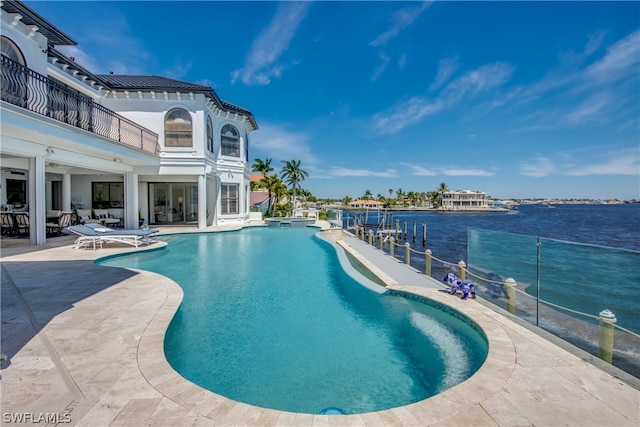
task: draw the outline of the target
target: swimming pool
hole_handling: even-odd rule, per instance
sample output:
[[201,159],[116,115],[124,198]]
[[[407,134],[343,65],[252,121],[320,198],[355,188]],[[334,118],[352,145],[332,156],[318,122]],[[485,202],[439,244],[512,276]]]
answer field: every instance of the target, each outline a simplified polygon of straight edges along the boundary
[[176,281],[184,289],[184,299],[165,336],[165,354],[170,364],[185,378],[223,396],[257,406],[302,413],[319,413],[332,406],[350,414],[382,410],[419,401],[453,386],[471,376],[484,362],[487,352],[487,341],[481,332],[470,322],[454,312],[422,302],[373,291],[352,279],[340,266],[333,245],[314,237],[315,230],[262,228],[231,232],[168,236],[163,239],[170,244],[163,250],[107,259],[100,264],[144,269],[160,273]]

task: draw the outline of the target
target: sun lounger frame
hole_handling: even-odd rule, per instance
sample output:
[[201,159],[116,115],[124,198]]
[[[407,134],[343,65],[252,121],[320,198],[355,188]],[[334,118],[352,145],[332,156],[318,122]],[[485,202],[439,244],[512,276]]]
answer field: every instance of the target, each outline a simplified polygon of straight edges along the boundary
[[157,242],[157,234],[160,230],[119,230],[99,231],[102,227],[92,227],[88,225],[78,225],[67,228],[72,232],[79,235],[74,244],[74,250],[91,245],[95,251],[98,245],[101,249],[104,243],[110,242],[130,245],[137,248],[142,244],[148,245]]

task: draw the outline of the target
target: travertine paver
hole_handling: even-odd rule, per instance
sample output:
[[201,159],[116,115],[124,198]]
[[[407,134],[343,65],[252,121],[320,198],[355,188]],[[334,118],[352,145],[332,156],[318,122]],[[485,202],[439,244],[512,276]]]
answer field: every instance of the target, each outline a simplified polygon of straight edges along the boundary
[[640,424],[640,393],[637,389],[577,357],[476,301],[463,301],[438,291],[435,281],[421,283],[415,270],[402,270],[397,262],[385,270],[385,259],[345,237],[345,241],[355,253],[375,260],[375,267],[384,270],[394,287],[443,302],[470,316],[484,329],[490,341],[488,359],[479,371],[467,381],[429,399],[406,406],[373,413],[339,416],[297,414],[255,407],[221,397],[183,379],[167,363],[162,350],[164,333],[182,298],[181,289],[171,280],[152,273],[103,267],[91,263],[96,257],[129,250],[122,247],[105,248],[98,251],[72,249],[68,246],[2,251],[2,351],[10,357],[2,366],[1,396],[3,423],[8,425],[6,415],[68,414],[70,425],[86,426],[173,425],[319,426],[350,425],[358,426],[409,425],[551,426],[560,425],[591,426],[636,426]]

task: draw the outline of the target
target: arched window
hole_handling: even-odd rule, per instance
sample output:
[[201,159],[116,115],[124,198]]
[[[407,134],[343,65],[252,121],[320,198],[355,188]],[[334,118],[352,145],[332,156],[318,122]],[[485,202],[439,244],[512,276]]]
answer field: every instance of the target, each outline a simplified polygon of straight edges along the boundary
[[193,147],[192,132],[192,123],[190,114],[186,110],[177,108],[167,112],[165,123],[165,147]]
[[207,141],[207,148],[210,153],[214,153],[213,131],[213,129],[212,122],[210,117],[207,117],[206,135]]
[[14,42],[8,38],[4,36],[0,36],[0,48],[1,54],[18,63],[21,65],[26,65],[26,62],[20,50]]
[[221,154],[227,156],[240,157],[240,139],[238,130],[234,126],[227,124],[222,127],[221,134]]
[[1,86],[2,100],[21,107],[26,107],[27,101],[27,87],[26,62],[22,53],[16,44],[10,39],[4,36],[0,36],[0,52],[2,56],[3,77]]

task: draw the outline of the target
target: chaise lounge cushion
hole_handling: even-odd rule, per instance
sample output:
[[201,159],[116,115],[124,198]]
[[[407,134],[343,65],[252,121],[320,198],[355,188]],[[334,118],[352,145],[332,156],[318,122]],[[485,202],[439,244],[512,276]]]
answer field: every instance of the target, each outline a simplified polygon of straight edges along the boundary
[[92,215],[91,209],[78,209],[76,210],[78,223],[84,224],[95,223],[99,223],[99,220],[93,218]]

